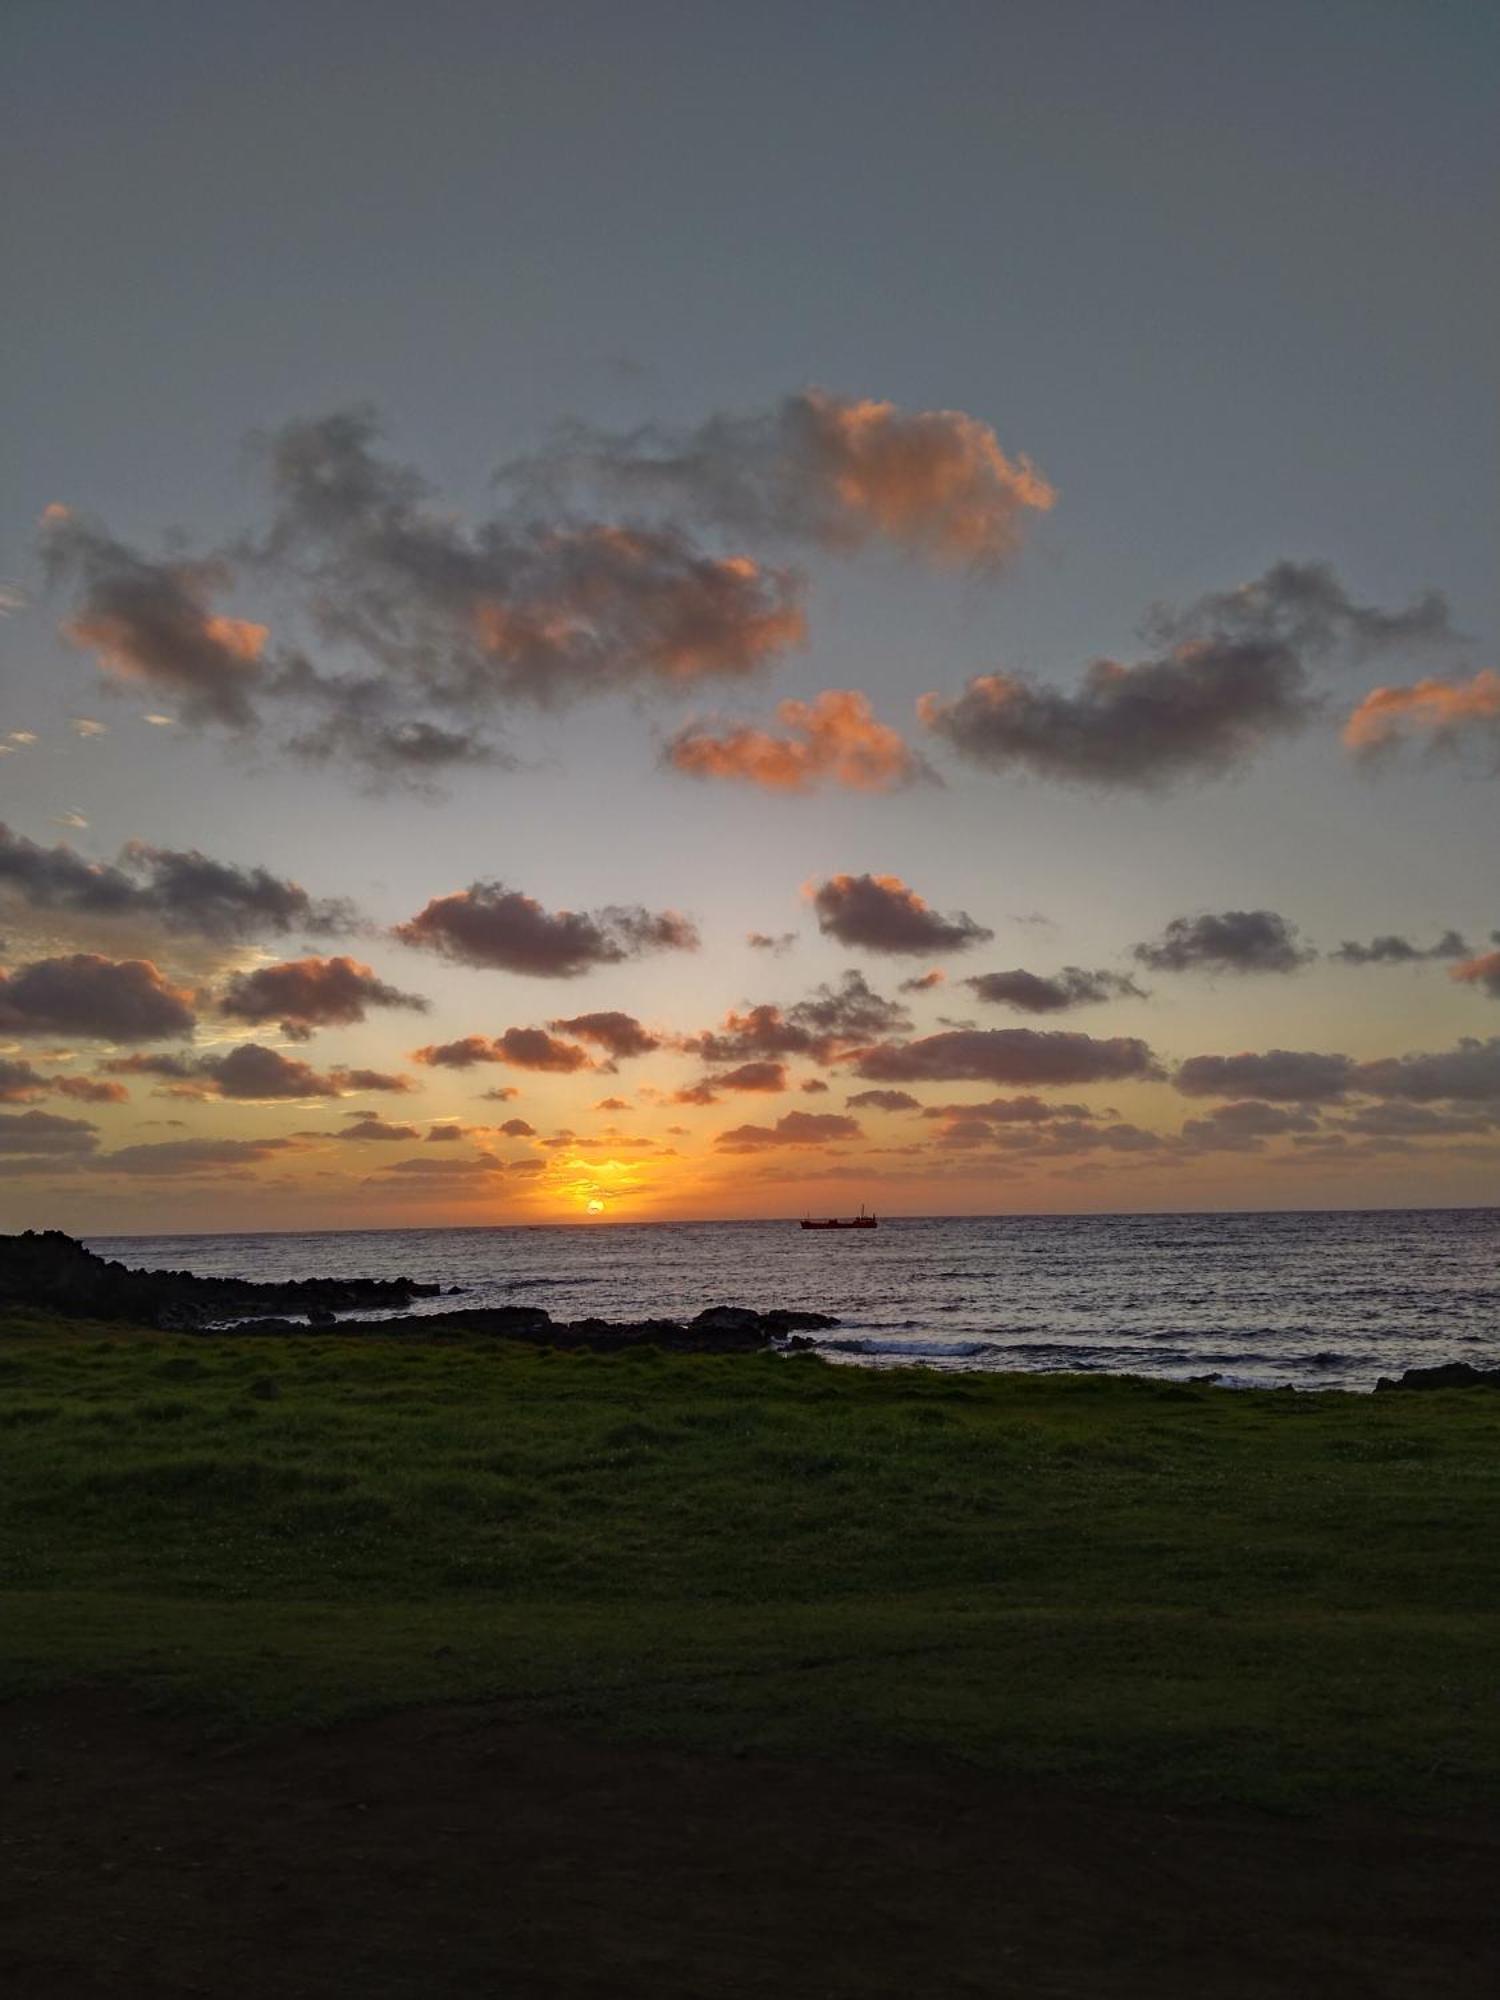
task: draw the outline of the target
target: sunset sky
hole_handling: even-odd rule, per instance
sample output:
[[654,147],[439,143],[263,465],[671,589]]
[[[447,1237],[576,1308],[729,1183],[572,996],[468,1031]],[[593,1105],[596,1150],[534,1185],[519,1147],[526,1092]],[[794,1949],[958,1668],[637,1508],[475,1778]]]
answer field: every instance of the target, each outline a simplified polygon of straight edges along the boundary
[[91,1233],[796,1215],[1441,1205],[1500,1200],[1500,639],[1494,12],[1464,5],[910,4],[267,4],[251,7],[23,0],[6,14],[6,443],[0,499],[0,1218]]

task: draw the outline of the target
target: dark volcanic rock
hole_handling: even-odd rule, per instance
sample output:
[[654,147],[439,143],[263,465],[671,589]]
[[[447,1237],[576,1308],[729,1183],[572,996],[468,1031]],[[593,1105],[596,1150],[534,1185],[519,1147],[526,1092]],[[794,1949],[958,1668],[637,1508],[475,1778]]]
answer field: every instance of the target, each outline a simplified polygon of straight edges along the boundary
[[842,1324],[836,1316],[794,1309],[775,1309],[761,1316],[778,1334],[785,1334],[834,1328]]
[[[418,1316],[398,1312],[415,1298],[442,1295],[445,1288],[401,1278],[382,1280],[311,1279],[283,1284],[199,1277],[186,1272],[134,1270],[99,1257],[59,1231],[0,1237],[0,1309],[24,1305],[71,1317],[121,1320],[164,1330],[207,1331],[217,1322],[235,1336],[287,1337],[335,1327],[341,1335],[480,1335],[564,1349],[612,1352],[653,1346],[678,1352],[737,1353],[760,1351],[787,1340],[796,1330],[827,1328],[839,1323],[827,1315],[783,1309],[762,1314],[744,1307],[715,1305],[686,1325],[660,1318],[620,1324],[594,1318],[558,1324],[540,1307],[520,1305],[446,1309]],[[360,1317],[374,1309],[388,1311],[385,1318]]]
[[720,1304],[697,1313],[691,1324],[695,1330],[705,1333],[738,1333],[759,1328],[761,1315],[747,1308]]
[[1415,1390],[1435,1390],[1478,1387],[1500,1389],[1500,1369],[1478,1369],[1466,1363],[1450,1363],[1430,1367],[1408,1369],[1398,1378],[1381,1377],[1376,1384],[1376,1391]]
[[283,1282],[201,1277],[185,1272],[133,1270],[118,1262],[102,1259],[60,1231],[47,1231],[0,1237],[0,1305],[35,1307],[74,1317],[122,1319],[166,1329],[194,1329],[208,1322],[250,1312],[311,1314],[327,1325],[340,1313],[404,1307],[417,1297],[436,1295],[441,1288],[404,1278],[359,1280],[313,1279]]

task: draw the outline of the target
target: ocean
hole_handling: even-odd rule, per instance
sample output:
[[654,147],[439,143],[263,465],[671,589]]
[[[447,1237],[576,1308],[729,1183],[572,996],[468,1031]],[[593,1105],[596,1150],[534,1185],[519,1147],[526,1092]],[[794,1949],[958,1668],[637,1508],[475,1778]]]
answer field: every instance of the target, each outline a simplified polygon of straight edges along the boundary
[[1232,1385],[1369,1390],[1379,1375],[1451,1360],[1500,1367],[1500,1209],[1373,1212],[883,1219],[876,1231],[806,1232],[786,1221],[92,1238],[88,1247],[130,1265],[263,1279],[395,1275],[462,1287],[463,1297],[418,1302],[413,1311],[522,1302],[546,1307],[556,1319],[687,1317],[711,1303],[804,1308],[837,1315],[841,1326],[815,1338],[830,1360],[873,1367],[918,1364],[949,1370],[1091,1370],[1180,1378],[1213,1375]]

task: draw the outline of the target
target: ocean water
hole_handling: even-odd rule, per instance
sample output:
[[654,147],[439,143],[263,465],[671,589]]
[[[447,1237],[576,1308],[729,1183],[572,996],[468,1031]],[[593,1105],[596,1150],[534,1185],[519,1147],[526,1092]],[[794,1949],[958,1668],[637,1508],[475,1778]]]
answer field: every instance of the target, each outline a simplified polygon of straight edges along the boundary
[[1213,1374],[1232,1384],[1370,1389],[1378,1375],[1453,1359],[1500,1367],[1500,1209],[1344,1213],[884,1219],[874,1232],[806,1232],[784,1221],[88,1239],[92,1249],[133,1266],[260,1278],[400,1275],[463,1288],[463,1298],[419,1301],[413,1311],[512,1303],[543,1305],[556,1318],[688,1317],[710,1303],[803,1308],[837,1315],[841,1326],[815,1339],[832,1360],[876,1367],[917,1363],[947,1370],[1098,1370],[1180,1378]]

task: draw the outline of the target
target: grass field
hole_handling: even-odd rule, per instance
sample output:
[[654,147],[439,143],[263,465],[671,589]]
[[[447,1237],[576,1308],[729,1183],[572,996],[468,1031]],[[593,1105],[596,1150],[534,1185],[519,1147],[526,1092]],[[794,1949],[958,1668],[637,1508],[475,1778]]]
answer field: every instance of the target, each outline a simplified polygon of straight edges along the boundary
[[179,1337],[17,1318],[0,1328],[0,1694],[113,1682],[245,1719],[328,1719],[416,1701],[495,1697],[523,1713],[676,1744],[887,1759],[918,1751],[1002,1771],[1166,1797],[1217,1798],[1295,1809],[1348,1798],[1444,1809],[1493,1799],[1500,1771],[1500,1397],[1478,1391],[1372,1397],[1235,1392],[1118,1378],[871,1373],[802,1359],[563,1355],[477,1340]]

